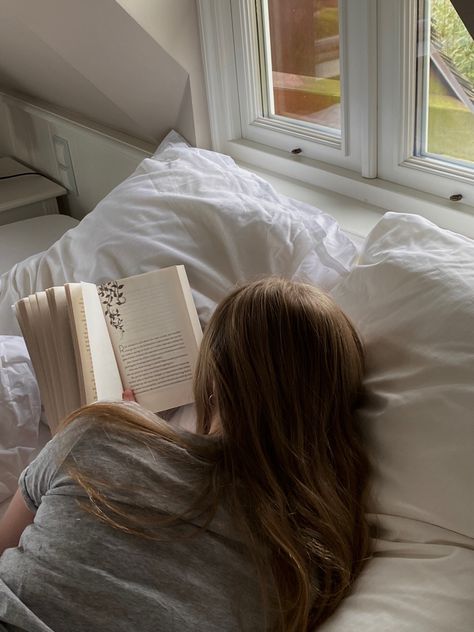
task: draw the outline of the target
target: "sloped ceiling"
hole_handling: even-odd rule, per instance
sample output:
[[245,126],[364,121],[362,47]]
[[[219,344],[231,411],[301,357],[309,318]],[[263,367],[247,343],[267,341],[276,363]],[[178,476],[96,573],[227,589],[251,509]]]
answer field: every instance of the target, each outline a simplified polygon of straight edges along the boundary
[[[192,143],[193,128],[189,78],[187,71],[114,0],[0,0],[0,90],[17,93],[41,100],[146,141],[157,142],[172,128],[186,127],[185,134]],[[188,120],[183,123],[183,113]]]

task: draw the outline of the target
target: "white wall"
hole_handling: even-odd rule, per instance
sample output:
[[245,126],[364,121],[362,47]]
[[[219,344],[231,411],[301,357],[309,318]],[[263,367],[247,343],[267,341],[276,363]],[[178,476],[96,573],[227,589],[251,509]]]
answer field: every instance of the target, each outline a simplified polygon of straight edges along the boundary
[[0,0],[0,90],[40,100],[62,108],[73,115],[80,115],[140,139],[157,144],[171,128],[177,129],[193,144],[209,146],[209,126],[195,0],[153,0],[137,2],[120,2],[116,0]]
[[196,0],[116,0],[120,5],[188,72],[191,90],[192,108],[194,118],[195,144],[200,147],[211,148],[210,126],[204,75]]
[[69,142],[78,193],[70,192],[67,198],[68,209],[74,217],[80,218],[93,209],[99,200],[133,171],[142,158],[152,152],[170,129],[174,128],[193,144],[207,148],[211,146],[209,119],[204,78],[196,0],[13,0],[0,0],[0,155],[10,155],[66,186],[57,164],[53,146],[53,135],[59,136]]
[[59,136],[68,142],[77,186],[77,195],[74,191],[69,193],[60,210],[69,212],[73,217],[80,219],[94,208],[97,203],[113,188],[132,173],[141,160],[155,150],[155,144],[148,145],[98,126],[92,127],[90,123],[70,119],[39,106],[0,93],[0,113],[5,115],[3,121],[10,130],[12,142],[8,141],[8,133],[3,135],[6,140],[2,145],[2,137],[0,133],[0,155],[10,155],[63,185],[57,163],[53,143],[53,135]]

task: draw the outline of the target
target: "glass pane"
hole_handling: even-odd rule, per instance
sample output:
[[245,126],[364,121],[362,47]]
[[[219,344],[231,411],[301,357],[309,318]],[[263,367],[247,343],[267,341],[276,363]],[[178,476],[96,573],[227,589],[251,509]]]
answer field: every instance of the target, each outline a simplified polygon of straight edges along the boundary
[[341,109],[339,49],[339,15],[338,0],[266,0],[268,21],[267,28],[271,59],[270,88],[273,98],[272,114],[340,130]]
[[425,0],[424,9],[427,22],[423,30],[425,39],[429,38],[429,42],[423,42],[425,53],[424,71],[425,75],[425,87],[422,105],[422,134],[421,153],[435,154],[453,162],[463,161],[474,162],[474,41],[450,0]]

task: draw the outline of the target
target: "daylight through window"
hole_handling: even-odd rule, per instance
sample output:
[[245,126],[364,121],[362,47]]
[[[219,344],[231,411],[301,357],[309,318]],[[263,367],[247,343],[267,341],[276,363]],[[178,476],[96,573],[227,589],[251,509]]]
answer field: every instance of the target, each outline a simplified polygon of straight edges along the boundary
[[263,0],[263,17],[268,68],[270,115],[275,115],[337,130],[341,130],[341,100],[339,44],[339,13],[338,0]]
[[449,161],[474,163],[474,41],[450,0],[423,0],[420,4],[420,47],[425,53],[420,57],[419,72],[422,78],[419,82],[419,116],[418,155],[434,155]]

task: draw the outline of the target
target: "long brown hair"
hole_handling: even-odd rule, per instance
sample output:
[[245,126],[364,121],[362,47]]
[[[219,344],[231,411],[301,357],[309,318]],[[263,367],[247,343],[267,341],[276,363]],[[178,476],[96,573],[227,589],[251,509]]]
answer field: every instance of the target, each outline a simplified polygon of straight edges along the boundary
[[[358,335],[348,318],[326,294],[309,285],[271,277],[236,288],[216,309],[204,334],[194,381],[198,434],[208,435],[217,427],[218,433],[209,437],[209,446],[199,448],[211,471],[206,490],[198,494],[198,503],[206,497],[209,521],[219,502],[223,502],[236,520],[259,572],[264,600],[272,630],[291,632],[310,630],[327,619],[350,589],[369,554],[369,531],[364,512],[370,466],[353,417],[362,395],[363,351]],[[158,435],[169,441],[175,441],[195,452],[197,448],[169,427],[114,404],[96,404],[86,409],[97,417],[120,420],[132,431]],[[112,520],[103,508],[113,509],[85,478],[76,472],[75,478],[88,492],[96,516],[118,528],[144,536],[145,531],[125,524],[122,513]],[[84,412],[84,408],[67,419],[66,424]]]

